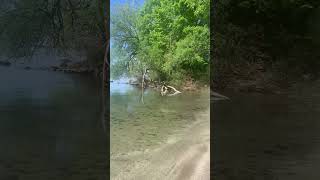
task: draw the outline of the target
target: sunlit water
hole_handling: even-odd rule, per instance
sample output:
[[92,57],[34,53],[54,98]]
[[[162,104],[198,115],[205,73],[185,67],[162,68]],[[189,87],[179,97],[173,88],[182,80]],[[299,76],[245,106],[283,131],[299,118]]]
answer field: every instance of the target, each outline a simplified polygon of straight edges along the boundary
[[278,95],[246,94],[223,92],[231,98],[231,101],[221,101],[213,103],[213,127],[212,131],[213,137],[213,174],[215,179],[226,180],[318,180],[320,176],[320,88],[320,82],[304,83],[290,89],[288,94]]
[[101,105],[99,97],[99,90],[98,85],[93,78],[81,75],[73,75],[54,72],[25,70],[7,67],[0,67],[0,180],[56,180],[104,180],[107,176],[106,172],[107,166],[107,137],[103,130],[102,124],[100,118]]
[[127,84],[111,83],[110,99],[111,113],[111,174],[116,175],[115,173],[120,172],[118,168],[122,168],[117,165],[117,157],[128,154],[152,149],[166,143],[169,137],[175,136],[176,132],[186,127],[196,120],[196,112],[200,112],[209,108],[209,93],[205,90],[201,92],[184,92],[176,96],[166,97],[168,96],[161,96],[159,92],[152,89],[148,89],[144,92],[143,101],[141,97],[141,89]]

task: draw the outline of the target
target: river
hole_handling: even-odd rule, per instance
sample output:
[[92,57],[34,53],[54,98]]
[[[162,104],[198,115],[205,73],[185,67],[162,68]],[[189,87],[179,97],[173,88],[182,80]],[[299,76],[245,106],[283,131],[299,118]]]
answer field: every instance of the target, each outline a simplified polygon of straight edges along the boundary
[[[192,177],[190,173],[194,168],[195,172],[194,175],[197,175],[195,168],[203,169],[199,166],[207,163],[207,172],[209,172],[209,139],[210,133],[209,110],[209,91],[205,90],[198,92],[184,92],[176,96],[161,96],[160,93],[152,89],[148,89],[144,92],[143,101],[141,97],[141,89],[130,85],[115,82],[111,84],[110,92],[111,134],[111,179],[137,179],[141,180],[158,179],[182,179],[186,180]],[[188,173],[185,168],[189,167]],[[184,177],[185,174],[188,178]]]
[[214,179],[221,180],[316,180],[320,178],[320,113],[320,81],[300,84],[288,89],[288,93],[279,95],[247,94],[243,93],[221,92],[231,98],[231,101],[217,101],[212,104],[213,120],[213,127],[212,132],[213,138],[213,173]]
[[[107,139],[100,120],[100,104],[98,82],[93,78],[87,76],[44,71],[34,71],[0,66],[0,179],[21,179],[28,180],[57,179],[61,180],[106,179],[107,159]],[[213,115],[213,127],[212,131],[213,139],[213,178],[221,180],[279,180],[299,180],[303,179],[316,180],[320,177],[318,169],[320,165],[320,122],[316,119],[320,117],[320,82],[300,84],[291,88],[287,94],[277,95],[269,95],[227,92],[220,92],[230,97],[232,101],[217,101],[211,104]],[[194,140],[206,137],[195,133],[199,131],[204,132],[203,127],[208,128],[208,124],[203,121],[194,126],[200,119],[207,119],[204,114],[209,115],[206,110],[209,106],[208,92],[184,92],[180,95],[172,97],[161,97],[158,92],[151,90],[146,90],[142,103],[140,90],[130,85],[113,83],[111,87],[111,177],[115,179],[126,176],[132,176],[144,178],[148,175],[161,177],[156,171],[163,172],[168,169],[160,167],[170,165],[173,156],[178,156],[198,142]]]
[[20,179],[27,180],[90,180],[104,180],[108,177],[106,173],[107,167],[107,136],[103,130],[102,124],[100,118],[101,105],[100,103],[98,83],[95,79],[87,76],[66,74],[55,72],[31,70],[25,70],[21,68],[9,67],[0,67],[0,179],[16,180]]

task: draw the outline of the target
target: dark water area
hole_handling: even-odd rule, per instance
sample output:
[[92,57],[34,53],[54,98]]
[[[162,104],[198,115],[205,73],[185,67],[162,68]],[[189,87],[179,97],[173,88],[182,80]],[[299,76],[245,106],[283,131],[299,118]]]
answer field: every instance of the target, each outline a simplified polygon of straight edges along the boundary
[[277,95],[248,94],[224,92],[224,94],[230,97],[232,101],[219,101],[211,103],[212,113],[212,123],[213,127],[211,131],[213,138],[212,155],[213,163],[212,172],[214,179],[219,180],[314,180],[320,179],[320,90],[320,82],[307,83],[300,84],[290,89],[287,94]]
[[26,70],[7,67],[0,67],[0,180],[100,180],[108,178],[106,173],[108,157],[107,150],[107,137],[103,129],[100,117],[101,107],[98,83],[94,78],[82,75],[75,75],[44,71]]

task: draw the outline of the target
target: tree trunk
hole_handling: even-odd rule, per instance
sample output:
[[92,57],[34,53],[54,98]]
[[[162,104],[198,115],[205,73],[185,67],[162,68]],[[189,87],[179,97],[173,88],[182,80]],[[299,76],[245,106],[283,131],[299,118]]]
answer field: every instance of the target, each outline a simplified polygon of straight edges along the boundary
[[141,83],[141,101],[144,105],[144,96],[145,82],[145,77],[147,72],[147,68],[146,67],[143,71]]
[[106,126],[106,118],[105,120],[106,114],[106,105],[107,99],[105,99],[110,97],[105,95],[107,94],[107,91],[109,91],[108,77],[109,63],[109,51],[110,45],[109,32],[109,15],[108,17],[109,12],[109,8],[110,0],[106,0],[106,7],[105,7],[107,12],[104,13],[104,10],[102,1],[98,1],[101,3],[100,6],[101,7],[100,12],[102,14],[100,14],[103,19],[104,28],[105,30],[104,35],[102,35],[102,41],[104,36],[106,44],[105,45],[105,52],[103,64],[102,75],[102,85],[101,89],[102,107],[101,118],[103,127],[105,132],[106,132],[106,128],[110,126]]
[[147,71],[146,67],[143,71],[141,83],[142,89],[146,88],[145,87],[145,78]]

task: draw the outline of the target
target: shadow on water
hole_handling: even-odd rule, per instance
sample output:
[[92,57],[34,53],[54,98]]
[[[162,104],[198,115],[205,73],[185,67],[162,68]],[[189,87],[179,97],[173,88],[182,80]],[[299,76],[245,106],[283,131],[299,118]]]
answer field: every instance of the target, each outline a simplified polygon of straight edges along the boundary
[[98,82],[90,77],[79,75],[74,75],[42,71],[30,71],[8,68],[4,69],[0,69],[0,80],[1,84],[0,93],[0,179],[6,179],[11,180],[18,179],[34,180],[51,179],[69,180],[94,179],[101,180],[107,177],[106,171],[107,167],[106,142],[106,136],[101,125]]
[[319,135],[320,124],[319,120],[320,114],[320,93],[319,95],[320,82],[312,84],[303,84],[292,88],[288,94],[280,95],[269,95],[224,93],[232,99],[232,101],[221,101],[212,103],[213,121],[213,127],[212,131],[213,137],[213,174],[215,179],[224,180],[262,180],[266,179],[271,180],[300,180],[302,179],[315,180],[319,179],[320,175],[319,171],[320,165],[320,133]]

